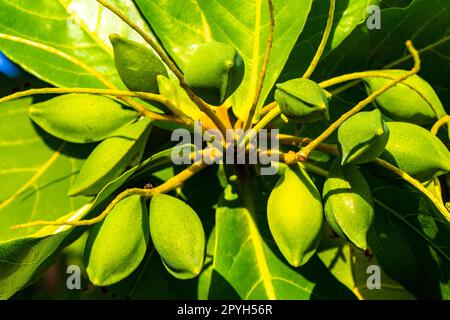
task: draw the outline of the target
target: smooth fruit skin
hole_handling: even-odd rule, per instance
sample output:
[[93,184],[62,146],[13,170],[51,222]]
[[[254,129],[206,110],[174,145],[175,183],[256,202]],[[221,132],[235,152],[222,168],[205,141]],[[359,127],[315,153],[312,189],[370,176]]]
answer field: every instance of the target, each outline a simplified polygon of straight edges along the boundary
[[[409,87],[401,83],[390,89],[375,99],[377,106],[388,116],[397,121],[401,121],[413,123],[420,125],[430,124],[436,121],[438,116],[440,118],[446,114],[442,104],[434,90],[427,82],[417,75],[413,75],[402,82],[420,91],[430,103],[430,104],[415,91]],[[366,88],[369,94],[385,85],[392,79],[384,78],[365,78]],[[397,77],[408,71],[402,70],[382,70],[384,72]]]
[[166,68],[158,56],[150,49],[138,43],[121,37],[113,33],[110,37],[114,52],[114,62],[119,75],[127,88],[132,91],[140,91],[152,93],[159,93],[158,87],[157,76],[162,75],[167,76]]
[[413,124],[402,122],[387,122],[390,132],[390,136],[384,151],[380,157],[409,174],[420,181],[424,181],[429,180],[436,176],[446,173],[450,170],[450,153],[441,140],[422,127]]
[[147,118],[143,118],[135,122],[125,126],[118,130],[116,136],[107,139],[101,142],[92,152],[86,160],[68,193],[69,196],[82,195],[95,195],[99,193],[105,185],[120,175],[137,155],[142,156],[142,148],[146,144],[151,128],[151,121]]
[[374,210],[371,190],[364,177],[357,167],[353,165],[340,166],[340,158],[337,158],[332,165],[329,175],[324,185],[323,194],[325,214],[329,225],[339,236],[350,241],[357,247],[363,250],[367,250],[367,235],[372,224],[374,216]]
[[230,45],[223,43],[213,41],[200,45],[188,60],[185,69],[185,78],[188,85],[196,94],[209,104],[217,106],[222,104],[229,97],[234,93],[241,83],[244,77],[245,71],[244,62],[236,50]]
[[377,108],[375,110],[367,112],[360,112],[346,120],[338,129],[338,138],[339,146],[342,156],[342,165],[349,164],[361,164],[371,162],[380,156],[384,149],[388,141],[389,135],[389,129],[386,123],[383,121],[381,113]]
[[309,123],[321,120],[329,120],[328,99],[323,89],[316,83],[311,80],[298,78],[300,79],[293,79],[283,83],[276,85],[275,100],[280,106],[281,113],[290,119],[303,123]]
[[30,107],[29,112],[30,118],[44,130],[54,136],[66,141],[76,143],[90,143],[100,141],[114,134],[116,130],[124,125],[133,121],[138,117],[135,111],[125,108],[113,100],[103,96],[84,94],[65,94],[40,103],[35,104]]
[[320,241],[324,218],[320,194],[305,170],[297,165],[287,167],[269,196],[267,207],[267,214],[269,227],[273,237],[278,247],[286,259],[292,266],[297,267],[306,263],[315,252]]
[[116,206],[106,217],[102,222],[94,226],[89,234],[85,249],[85,263],[87,267],[86,271],[92,283],[98,286],[107,286],[116,283],[129,276],[138,266],[144,257],[149,239],[147,206],[144,199],[137,195],[133,195],[126,198],[119,202]]
[[169,272],[176,277],[182,279],[188,279],[196,277],[202,270],[204,259],[206,242],[203,227],[197,214],[192,208],[182,201],[174,197],[163,194],[157,194],[152,197],[150,204],[150,234],[155,248]]

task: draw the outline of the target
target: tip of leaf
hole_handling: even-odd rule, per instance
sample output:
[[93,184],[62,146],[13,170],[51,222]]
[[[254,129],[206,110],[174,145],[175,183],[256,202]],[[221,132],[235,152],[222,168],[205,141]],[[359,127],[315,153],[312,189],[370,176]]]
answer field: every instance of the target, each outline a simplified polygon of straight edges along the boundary
[[110,42],[113,44],[114,43],[121,38],[120,37],[118,34],[113,33],[109,35]]

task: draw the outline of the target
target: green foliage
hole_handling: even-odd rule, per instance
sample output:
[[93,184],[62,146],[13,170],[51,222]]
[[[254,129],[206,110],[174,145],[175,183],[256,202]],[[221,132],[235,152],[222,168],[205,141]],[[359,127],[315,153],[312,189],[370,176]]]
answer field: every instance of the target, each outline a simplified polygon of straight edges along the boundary
[[[108,0],[148,35],[147,42],[123,20],[94,1],[62,0],[0,1],[0,50],[27,72],[19,79],[0,78],[0,299],[27,297],[35,290],[52,298],[216,299],[450,299],[450,256],[449,189],[450,154],[447,116],[450,99],[448,77],[450,3],[444,0],[357,0],[337,1],[330,36],[310,80],[299,78],[308,67],[324,35],[330,0],[272,1],[275,23],[270,55],[266,56],[270,27],[269,0],[205,0]],[[245,125],[281,129],[280,168],[276,176],[261,176],[261,164],[174,165],[173,155],[184,155],[185,160],[203,151],[183,140],[178,146],[170,131],[189,127],[191,135],[195,120],[201,120],[206,127],[241,128]],[[57,261],[59,265],[80,264],[83,283],[90,284],[87,292],[46,291],[44,272]],[[410,38],[421,57],[421,71],[376,97],[365,98],[393,80],[362,71],[380,69],[396,78],[411,68],[412,60],[403,43]],[[7,94],[31,88],[53,85],[71,93],[14,100]],[[365,22],[369,4],[382,5],[381,30],[369,30]],[[380,291],[367,288],[368,267],[375,265],[381,267]],[[353,72],[361,72],[356,82],[336,82],[331,88],[321,81]],[[160,94],[158,103],[131,92],[126,100],[118,90],[131,90]],[[259,88],[261,92],[252,122],[247,117]],[[366,111],[342,115],[367,100]],[[378,156],[403,171],[381,168]],[[185,90],[186,86],[210,105],[204,105]],[[115,204],[114,200],[126,190],[128,195]],[[168,56],[156,54],[159,43]],[[94,219],[103,213],[104,219],[94,224]],[[204,147],[212,148],[216,135]]]

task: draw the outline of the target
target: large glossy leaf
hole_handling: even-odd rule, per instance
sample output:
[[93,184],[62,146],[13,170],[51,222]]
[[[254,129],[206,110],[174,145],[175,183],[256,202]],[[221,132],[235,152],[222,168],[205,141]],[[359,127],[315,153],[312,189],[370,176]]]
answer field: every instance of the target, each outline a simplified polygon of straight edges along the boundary
[[[95,1],[77,0],[0,0],[0,50],[26,70],[44,80],[57,86],[76,87],[102,87],[123,86],[114,67],[113,57],[108,38],[109,33],[114,32],[135,39],[140,39],[132,30],[110,12],[98,5]],[[131,0],[113,0],[112,2],[132,18],[134,22],[145,28],[145,24]]]
[[[234,291],[242,299],[312,299],[351,298],[352,294],[331,276],[326,268],[318,259],[314,258],[302,268],[295,270],[289,267],[278,252],[274,252],[273,242],[269,242],[262,236],[261,229],[266,234],[266,228],[261,228],[256,219],[265,212],[263,208],[266,202],[259,190],[246,188],[247,200],[245,205],[241,200],[230,184],[226,189],[224,197],[219,203],[216,215],[216,234],[211,281],[208,295],[213,296],[220,290],[227,286],[229,290]],[[322,284],[328,290],[321,290]]]
[[[319,0],[314,0],[305,28],[294,47],[287,63],[280,78],[281,81],[301,76],[308,66],[313,57],[322,38],[328,17],[329,7],[329,1]],[[374,5],[379,4],[382,0],[350,0],[346,1],[336,1],[336,5],[333,26],[328,42],[322,57],[323,60],[329,53],[337,48],[342,42],[360,24],[364,23],[367,15],[367,9],[369,5]],[[316,73],[313,77],[315,79]]]
[[[62,216],[73,219],[81,218],[87,211],[86,198],[69,198],[66,194],[73,181],[75,175],[79,169],[83,158],[90,152],[90,147],[70,144],[53,138],[34,126],[28,117],[28,108],[31,103],[31,98],[0,104],[0,118],[9,125],[0,126],[0,178],[2,182],[0,186],[0,280],[0,298],[7,298],[28,282],[39,267],[58,247],[67,235],[66,228],[44,228],[38,231],[39,228],[26,228],[15,230],[9,228],[14,225],[35,220],[53,220]],[[49,236],[57,232],[58,236]]]
[[391,8],[383,9],[381,13],[381,30],[368,30],[365,24],[361,25],[342,44],[339,49],[326,57],[320,65],[318,75],[336,75],[356,71],[386,67],[393,68],[411,68],[412,61],[405,47],[405,41],[410,39],[419,51],[422,61],[422,66],[420,74],[424,79],[430,82],[448,111],[450,107],[450,88],[447,75],[450,71],[448,60],[450,56],[450,26],[447,22],[450,18],[450,3],[445,0],[415,0],[408,8]]
[[[233,111],[240,119],[246,119],[255,94],[257,82],[265,52],[269,29],[269,17],[268,2],[264,0],[249,1],[231,0],[198,0],[201,8],[211,29],[214,39],[231,44],[236,48],[244,60],[246,71],[244,81],[233,97]],[[273,0],[275,23],[274,36],[271,53],[263,89],[260,101],[264,101],[284,66],[293,47],[305,24],[313,0]]]
[[178,0],[135,0],[142,13],[165,48],[181,69],[183,70],[188,58],[199,45],[210,40],[211,40],[211,32],[202,12],[198,4],[197,0],[182,1]]
[[414,299],[414,296],[398,283],[392,279],[380,268],[380,288],[369,288],[366,284],[373,272],[368,270],[369,266],[380,266],[375,257],[367,255],[351,246],[345,240],[338,238],[332,233],[330,229],[326,229],[321,245],[318,250],[318,256],[329,269],[335,277],[355,293],[358,298],[364,300],[387,299],[399,300]]
[[449,278],[450,262],[450,249],[448,245],[450,241],[450,226],[431,204],[421,195],[414,191],[402,188],[390,186],[381,186],[372,191],[376,207],[375,221],[368,237],[368,242],[377,259],[387,274],[400,283],[418,298],[437,299],[448,299],[450,295],[450,282]]

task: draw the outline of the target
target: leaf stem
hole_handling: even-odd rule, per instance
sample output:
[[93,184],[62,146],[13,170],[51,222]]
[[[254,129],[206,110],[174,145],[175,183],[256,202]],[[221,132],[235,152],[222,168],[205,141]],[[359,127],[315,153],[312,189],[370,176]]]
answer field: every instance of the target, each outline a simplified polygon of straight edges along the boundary
[[[377,78],[385,78],[395,80],[396,76],[386,73],[384,69],[383,71],[368,71],[358,72],[346,74],[329,79],[324,81],[318,84],[323,88],[326,88],[344,82],[366,78],[372,77]],[[407,87],[414,91],[428,104],[435,114],[438,119],[440,115],[431,102],[425,95],[422,91],[415,87],[405,82],[401,84]],[[332,92],[332,94],[337,94],[337,92]]]
[[245,136],[241,142],[242,146],[246,146],[251,139],[257,134],[259,130],[263,128],[267,125],[281,113],[279,106],[278,105],[275,107],[266,114]]
[[375,91],[371,94],[365,99],[361,101],[353,108],[349,111],[344,114],[336,121],[332,124],[320,135],[315,139],[307,146],[299,151],[297,157],[299,161],[304,161],[308,158],[310,153],[319,145],[326,139],[346,120],[360,111],[369,104],[371,103],[379,96],[389,89],[411,76],[417,73],[420,69],[420,58],[417,51],[413,46],[411,41],[408,40],[406,43],[407,48],[413,57],[415,64],[411,70],[385,84],[384,86]]
[[255,95],[247,118],[244,127],[244,131],[248,130],[251,127],[253,120],[259,101],[264,83],[264,81],[266,74],[272,46],[273,42],[274,26],[275,26],[274,11],[272,0],[268,0],[270,20],[269,27],[269,33],[266,45],[266,49],[260,73],[256,87]]
[[333,24],[335,7],[335,0],[330,0],[330,5],[328,17],[326,27],[320,44],[308,68],[305,72],[302,78],[308,79],[311,76],[315,69],[323,53],[329,38]]
[[450,115],[445,115],[437,121],[436,122],[433,126],[431,130],[431,132],[433,135],[437,135],[438,132],[441,127],[448,123],[450,119]]
[[150,189],[133,188],[127,189],[116,196],[114,200],[113,199],[102,213],[94,218],[86,220],[76,221],[38,221],[12,226],[11,229],[25,228],[35,226],[44,226],[53,225],[60,226],[64,225],[79,226],[89,226],[102,221],[121,200],[133,195],[139,195],[145,198],[150,198],[156,194],[168,192],[182,185],[186,181],[207,166],[206,163],[202,161],[198,161],[193,164],[157,187]]

